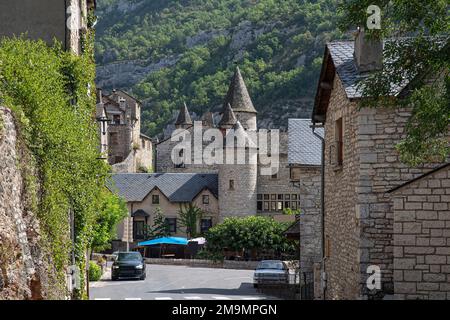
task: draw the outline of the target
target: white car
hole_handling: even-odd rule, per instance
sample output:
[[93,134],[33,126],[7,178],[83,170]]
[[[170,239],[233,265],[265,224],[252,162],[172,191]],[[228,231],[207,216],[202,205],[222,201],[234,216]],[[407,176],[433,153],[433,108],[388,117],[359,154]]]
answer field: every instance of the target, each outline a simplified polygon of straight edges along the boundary
[[285,263],[280,260],[262,260],[258,265],[254,273],[254,287],[256,288],[262,284],[289,284],[289,269]]

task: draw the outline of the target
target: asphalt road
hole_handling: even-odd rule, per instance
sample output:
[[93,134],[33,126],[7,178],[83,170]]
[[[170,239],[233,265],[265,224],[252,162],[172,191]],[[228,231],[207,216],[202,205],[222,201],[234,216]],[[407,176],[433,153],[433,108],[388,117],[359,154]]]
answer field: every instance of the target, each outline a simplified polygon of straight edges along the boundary
[[182,266],[152,265],[147,264],[147,277],[145,281],[133,280],[110,281],[110,272],[106,272],[102,280],[97,282],[90,282],[90,300],[123,300],[127,299],[132,300],[254,300],[275,299],[257,292],[253,287],[253,270],[240,270],[209,268],[197,268]]

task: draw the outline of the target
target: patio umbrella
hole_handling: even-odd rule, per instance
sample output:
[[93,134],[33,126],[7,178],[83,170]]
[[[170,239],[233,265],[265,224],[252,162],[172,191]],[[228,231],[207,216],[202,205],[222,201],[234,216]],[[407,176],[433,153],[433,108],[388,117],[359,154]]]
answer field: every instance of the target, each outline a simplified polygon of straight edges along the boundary
[[159,238],[138,243],[138,246],[144,246],[157,245],[168,244],[183,245],[187,245],[188,243],[187,239],[186,238],[176,237],[162,237],[160,238]]
[[200,245],[202,245],[206,243],[206,239],[203,237],[197,237],[199,238],[190,239],[189,242],[196,242]]

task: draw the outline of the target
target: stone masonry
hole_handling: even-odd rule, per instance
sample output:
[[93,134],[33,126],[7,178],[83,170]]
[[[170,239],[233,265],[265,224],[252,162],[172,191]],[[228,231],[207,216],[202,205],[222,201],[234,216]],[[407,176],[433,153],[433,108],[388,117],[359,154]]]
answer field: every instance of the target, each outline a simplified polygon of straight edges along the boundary
[[394,222],[393,226],[394,232],[394,291],[396,299],[450,299],[450,165],[446,165],[437,170],[399,188],[392,193],[394,200]]

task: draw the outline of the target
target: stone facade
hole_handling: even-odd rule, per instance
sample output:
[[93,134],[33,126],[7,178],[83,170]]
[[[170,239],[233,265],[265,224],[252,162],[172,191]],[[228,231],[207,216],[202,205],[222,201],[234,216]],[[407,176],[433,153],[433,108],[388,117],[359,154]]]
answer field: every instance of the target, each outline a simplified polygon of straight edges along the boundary
[[394,291],[396,299],[450,299],[450,164],[439,169],[399,188],[392,192],[394,207],[393,239],[394,263]]
[[[395,146],[406,137],[405,126],[411,114],[409,108],[359,108],[359,96],[352,83],[354,77],[350,77],[353,56],[351,42],[335,42],[327,45],[313,118],[315,123],[323,123],[325,130],[325,187],[324,220],[325,254],[323,266],[326,276],[325,299],[353,299],[380,298],[391,296],[394,292],[394,220],[393,197],[390,190],[429,171],[439,164],[432,163],[413,168],[401,163]],[[377,265],[381,270],[382,290],[368,291],[366,284],[369,275],[366,271],[370,265]]]
[[[132,246],[136,245],[138,241],[143,241],[134,237],[133,230],[133,222],[144,221],[148,225],[153,225],[154,221],[154,213],[160,208],[165,218],[172,218],[179,219],[179,215],[180,205],[185,205],[188,203],[178,203],[169,201],[163,193],[159,189],[154,189],[144,198],[142,202],[128,202],[127,206],[130,213],[130,217],[127,218],[118,225],[117,239],[123,242],[129,241]],[[202,218],[207,219],[211,219],[213,226],[219,222],[218,211],[218,199],[207,189],[199,193],[192,202],[196,206],[202,209],[204,213]],[[186,232],[185,228],[180,226],[178,221],[176,232],[170,234],[171,236],[186,237]],[[132,213],[140,209],[150,214],[149,218],[141,217],[130,218]],[[153,204],[152,199],[154,195],[159,196],[159,204]],[[203,204],[203,196],[208,196],[209,200],[208,204]]]
[[[76,54],[81,53],[81,45],[80,38],[82,33],[86,31],[87,27],[87,14],[89,9],[95,6],[95,0],[72,0],[68,1],[54,0],[15,0],[13,1],[2,1],[0,4],[0,21],[2,21],[2,27],[0,30],[0,37],[7,36],[5,37],[19,36],[25,34],[33,40],[42,39],[50,45],[54,44],[52,39],[56,38],[66,49],[71,51]],[[74,13],[78,11],[78,16],[70,20],[67,12],[69,7],[75,8]]]
[[123,91],[113,91],[111,95],[103,96],[100,90],[98,93],[97,115],[102,114],[104,118],[103,120],[98,117],[101,138],[102,150],[106,150],[106,154],[109,164],[111,164],[114,172],[120,173],[146,171],[153,170],[153,147],[152,140],[141,133],[141,103]]

